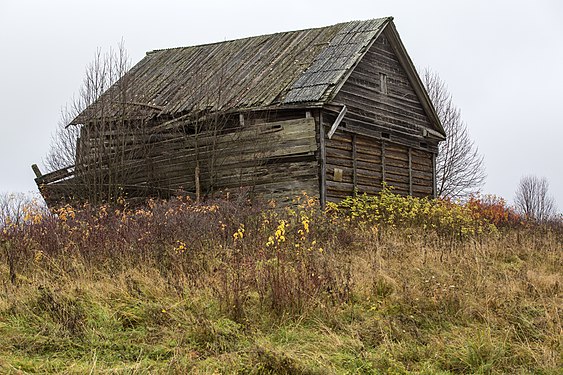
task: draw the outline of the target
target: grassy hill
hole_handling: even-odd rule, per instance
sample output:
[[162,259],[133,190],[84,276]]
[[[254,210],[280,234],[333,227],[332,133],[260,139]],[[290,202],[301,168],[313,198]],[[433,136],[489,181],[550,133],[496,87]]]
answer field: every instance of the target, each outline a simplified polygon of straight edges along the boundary
[[30,204],[18,220],[3,218],[0,241],[0,373],[113,373],[372,374],[458,374],[560,374],[563,370],[562,301],[563,231],[560,223],[539,225],[521,222],[501,201],[470,200],[466,205],[399,197],[386,191],[376,198],[358,197],[320,211],[314,201],[302,196],[292,209],[219,202],[199,206],[180,198],[167,202],[151,202],[144,208],[113,206],[72,208],[67,206],[52,214]]

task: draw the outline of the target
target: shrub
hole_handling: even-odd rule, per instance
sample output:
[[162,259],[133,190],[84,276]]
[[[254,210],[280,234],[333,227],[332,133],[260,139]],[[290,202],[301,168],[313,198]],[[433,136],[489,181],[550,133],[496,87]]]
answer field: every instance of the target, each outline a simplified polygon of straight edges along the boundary
[[486,232],[494,232],[496,228],[493,223],[489,221],[483,216],[477,214],[470,204],[459,204],[446,200],[438,199],[418,198],[410,196],[403,196],[392,193],[389,187],[385,186],[378,194],[371,196],[365,194],[349,197],[337,204],[329,204],[329,211],[338,212],[343,219],[360,226],[371,225],[377,225],[384,227],[420,228],[427,231],[432,231],[443,237],[463,239]]

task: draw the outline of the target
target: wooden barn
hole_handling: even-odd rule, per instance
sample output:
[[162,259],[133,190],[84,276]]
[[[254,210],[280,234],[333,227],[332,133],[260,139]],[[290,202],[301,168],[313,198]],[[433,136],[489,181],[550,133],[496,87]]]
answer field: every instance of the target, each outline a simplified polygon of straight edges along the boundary
[[417,196],[436,195],[435,161],[439,143],[446,135],[429,98],[397,32],[392,17],[363,21],[353,21],[326,27],[272,34],[197,46],[151,51],[70,124],[80,128],[74,165],[44,175],[35,167],[36,181],[48,204],[54,205],[69,199],[93,199],[101,201],[121,194],[133,200],[150,196],[165,197],[182,192],[203,197],[222,192],[244,190],[255,195],[284,202],[304,192],[324,203],[357,193],[377,193],[384,182],[393,187],[395,192]]

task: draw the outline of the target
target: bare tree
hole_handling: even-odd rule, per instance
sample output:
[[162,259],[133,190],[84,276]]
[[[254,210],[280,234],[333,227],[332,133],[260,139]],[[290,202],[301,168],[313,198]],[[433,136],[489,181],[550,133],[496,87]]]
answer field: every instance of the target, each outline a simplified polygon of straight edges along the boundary
[[19,193],[0,193],[0,238],[2,233],[2,229],[12,224],[17,226],[25,220],[27,214],[35,213],[44,211],[46,207],[41,202],[35,194],[17,192]]
[[[50,148],[43,161],[44,166],[46,167],[47,171],[56,171],[74,164],[75,162],[76,143],[80,134],[80,130],[79,126],[69,125],[70,123],[78,114],[74,105],[68,104],[61,109],[61,115],[54,134],[52,134]],[[72,101],[76,103],[76,99]]]
[[[123,161],[130,155],[117,151],[127,140],[125,136],[129,131],[118,131],[131,125],[126,119],[127,92],[127,81],[125,74],[131,64],[122,40],[116,49],[111,48],[106,52],[98,49],[93,60],[86,68],[85,76],[78,94],[71,102],[61,109],[61,117],[52,139],[50,149],[43,162],[48,171],[56,171],[66,168],[74,168],[76,174],[71,184],[67,185],[70,196],[74,190],[81,189],[85,197],[92,202],[98,202],[117,197],[121,189],[120,183],[126,170],[122,169]],[[120,116],[108,116],[108,113],[116,114],[116,108]]]
[[[104,107],[108,107],[113,104],[106,100],[102,101],[98,100],[106,90],[123,77],[129,68],[130,64],[127,52],[122,40],[116,49],[110,48],[105,54],[99,47],[91,63],[87,65],[84,79],[77,95],[72,98],[71,102],[61,108],[61,115],[55,132],[52,136],[50,149],[44,160],[44,164],[48,171],[57,170],[75,163],[77,141],[80,134],[81,126],[73,123],[76,118],[88,109],[91,119],[82,118],[85,123],[95,121],[94,117],[103,114]],[[118,102],[119,98],[112,97],[112,101]],[[124,95],[123,92],[116,95]],[[101,117],[98,121],[104,121]]]
[[521,179],[517,188],[514,200],[517,210],[529,219],[540,221],[544,221],[548,220],[554,216],[556,212],[556,208],[554,198],[548,194],[549,186],[548,180],[544,177],[540,178],[536,176],[524,176]]
[[478,191],[483,184],[486,177],[483,157],[479,154],[478,149],[469,136],[466,124],[461,117],[461,111],[453,102],[452,96],[449,92],[446,85],[435,72],[425,68],[422,77],[423,82],[439,117],[447,136],[446,140],[440,143],[436,164],[437,186],[437,196],[444,198],[463,198]]
[[[52,196],[50,202],[57,205],[61,200],[77,198],[96,204],[124,197],[143,199],[149,196],[167,197],[177,193],[194,193],[197,200],[238,184],[245,187],[253,185],[270,147],[254,142],[264,129],[251,118],[224,110],[227,105],[223,92],[227,76],[224,64],[218,63],[222,70],[210,74],[206,71],[189,76],[182,101],[194,104],[188,113],[168,113],[164,107],[135,100],[135,70],[128,72],[128,57],[121,43],[118,50],[103,54],[99,49],[94,60],[86,69],[86,75],[78,96],[62,112],[62,117],[49,154],[45,160],[48,169],[56,171],[46,178],[50,181],[43,185],[44,196]],[[235,143],[244,148],[245,152],[236,152]]]
[[0,230],[5,226],[11,223],[17,224],[23,219],[24,215],[24,208],[30,203],[30,198],[26,195],[22,193],[0,193]]

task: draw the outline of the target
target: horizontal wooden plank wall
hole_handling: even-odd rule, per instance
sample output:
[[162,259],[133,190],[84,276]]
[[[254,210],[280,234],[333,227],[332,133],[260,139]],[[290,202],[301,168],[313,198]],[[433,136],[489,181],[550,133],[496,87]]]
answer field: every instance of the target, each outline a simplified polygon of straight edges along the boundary
[[[333,100],[335,106],[346,105],[348,111],[341,125],[331,139],[326,139],[326,170],[327,200],[336,201],[355,192],[373,194],[381,190],[383,181],[393,188],[394,192],[405,195],[421,196],[432,196],[434,192],[434,171],[433,156],[438,150],[437,140],[428,139],[423,136],[423,129],[433,128],[406,74],[386,37],[383,33],[373,44],[351,74]],[[325,128],[329,129],[336,113],[326,116]]]
[[255,124],[251,121],[241,127],[217,134],[212,131],[196,134],[169,133],[145,135],[136,133],[125,140],[121,137],[109,137],[106,133],[91,138],[81,146],[82,153],[78,161],[74,182],[62,181],[58,184],[47,186],[53,195],[60,195],[74,183],[74,189],[87,188],[91,180],[100,180],[100,170],[112,168],[121,172],[115,174],[114,182],[123,185],[129,196],[148,195],[169,195],[178,190],[195,192],[195,169],[199,159],[201,194],[229,190],[235,193],[242,187],[252,190],[255,194],[265,198],[286,201],[303,192],[317,197],[319,183],[315,126],[315,118],[304,118]]
[[416,148],[425,147],[433,152],[437,152],[437,142],[427,142],[422,135],[423,128],[434,129],[429,120],[417,95],[407,75],[394,52],[386,36],[382,34],[373,44],[356,67],[333,100],[334,103],[341,103],[347,105],[348,111],[345,122],[349,124],[369,131],[388,134],[388,139],[397,143]]
[[337,201],[356,192],[361,193],[375,194],[381,190],[383,180],[391,187],[393,192],[404,195],[410,194],[414,196],[431,196],[433,191],[432,155],[429,151],[416,150],[409,147],[348,132],[344,130],[338,130],[331,139],[326,138],[326,167],[327,201]]

